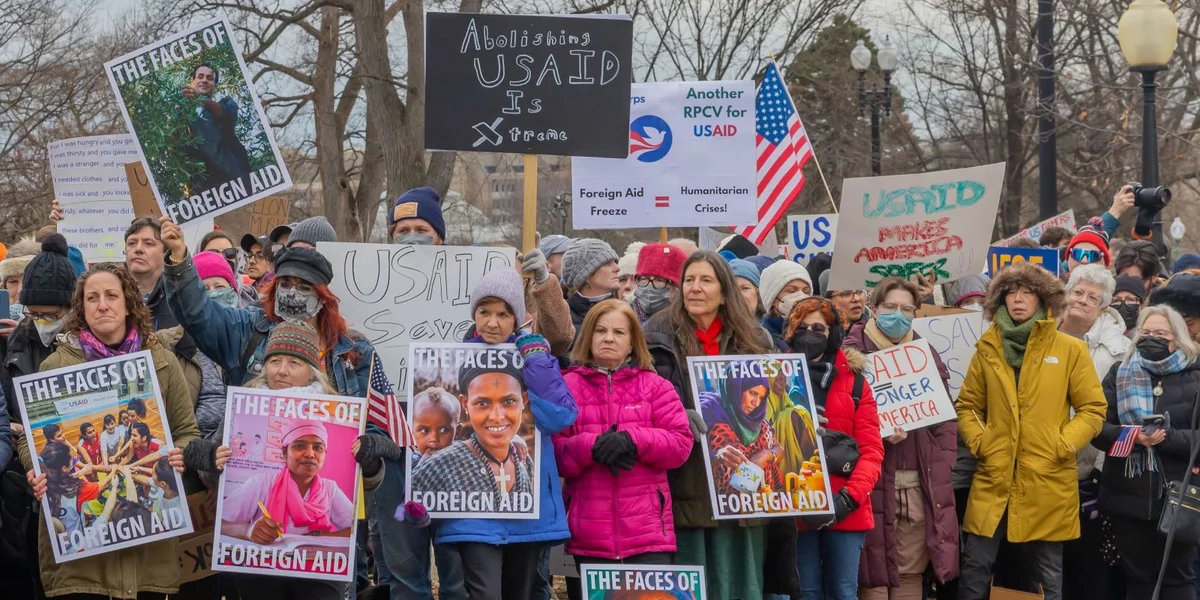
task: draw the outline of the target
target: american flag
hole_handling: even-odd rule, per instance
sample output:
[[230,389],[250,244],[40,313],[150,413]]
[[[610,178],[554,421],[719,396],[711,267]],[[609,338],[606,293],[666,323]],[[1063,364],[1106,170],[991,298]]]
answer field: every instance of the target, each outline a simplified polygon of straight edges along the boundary
[[813,148],[776,65],[773,60],[767,67],[756,97],[756,132],[758,225],[732,229],[757,244],[761,244],[803,188],[805,181],[802,168],[813,155]]
[[374,354],[371,363],[367,396],[368,404],[368,422],[373,423],[382,428],[399,447],[416,448],[415,441],[394,394],[394,390],[384,371],[378,354]]
[[1137,426],[1125,426],[1111,447],[1107,454],[1112,457],[1128,457],[1131,453],[1135,445],[1137,434],[1140,428]]

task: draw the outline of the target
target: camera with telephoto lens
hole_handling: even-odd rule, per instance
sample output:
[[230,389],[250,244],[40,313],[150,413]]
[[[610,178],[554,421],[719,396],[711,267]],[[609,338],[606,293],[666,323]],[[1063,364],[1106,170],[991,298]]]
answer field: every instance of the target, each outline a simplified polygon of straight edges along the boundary
[[1162,209],[1171,202],[1171,191],[1166,186],[1146,187],[1137,182],[1130,182],[1135,200],[1134,205],[1138,210],[1132,236],[1136,239],[1150,239],[1152,235],[1152,228]]

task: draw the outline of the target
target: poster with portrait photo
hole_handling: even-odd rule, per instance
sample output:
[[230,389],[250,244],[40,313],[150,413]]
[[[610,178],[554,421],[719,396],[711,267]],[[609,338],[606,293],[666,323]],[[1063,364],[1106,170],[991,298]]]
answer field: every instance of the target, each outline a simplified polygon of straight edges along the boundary
[[418,447],[411,457],[406,485],[406,499],[424,504],[432,518],[537,519],[539,512],[541,437],[537,432],[523,373],[523,357],[512,344],[489,345],[460,343],[440,344],[410,344],[408,417]]
[[150,352],[143,351],[16,378],[14,384],[26,441],[34,458],[33,473],[47,477],[47,491],[41,503],[56,564],[192,533],[193,529],[181,476],[169,466],[166,456],[174,446]]
[[294,392],[229,387],[223,443],[233,453],[221,476],[217,503],[212,565],[213,570],[351,582],[354,574],[360,470],[351,450],[365,428],[365,399]]
[[227,17],[220,16],[164,38],[105,63],[105,70],[129,131],[136,138],[138,154],[162,212],[181,224],[203,218],[212,218],[291,187],[291,179],[258,96],[254,88]]
[[704,456],[708,473],[710,495],[715,519],[731,519],[832,514],[831,493],[822,441],[817,429],[817,408],[811,392],[806,361],[803,356],[781,354],[708,357],[688,357],[688,366],[693,386],[694,402],[708,426]]
[[704,566],[617,564],[585,564],[581,564],[580,575],[582,587],[582,599],[587,600],[707,600],[708,596],[705,589]]

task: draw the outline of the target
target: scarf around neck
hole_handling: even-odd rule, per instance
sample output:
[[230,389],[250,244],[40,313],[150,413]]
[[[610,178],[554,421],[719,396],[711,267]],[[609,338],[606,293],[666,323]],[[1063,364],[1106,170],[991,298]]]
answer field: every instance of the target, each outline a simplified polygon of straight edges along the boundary
[[[1140,352],[1134,351],[1127,361],[1119,364],[1117,372],[1117,405],[1119,422],[1124,426],[1141,427],[1146,416],[1154,413],[1156,398],[1154,394],[1152,376],[1161,378],[1171,374],[1178,373],[1187,368],[1190,364],[1182,351],[1177,350],[1165,359],[1155,362],[1149,361],[1142,357]],[[1159,462],[1156,457],[1154,449],[1136,445],[1126,461],[1126,476],[1131,477],[1141,476],[1148,467],[1150,471],[1159,472]]]
[[722,399],[722,403],[729,417],[728,421],[738,438],[746,447],[757,441],[762,431],[762,423],[766,417],[768,400],[765,394],[760,405],[750,413],[746,413],[742,408],[742,395],[745,391],[761,385],[769,394],[770,388],[770,382],[764,377],[752,377],[729,378],[726,383],[726,391]]
[[1040,308],[1030,319],[1019,325],[1013,322],[1005,306],[1001,306],[996,312],[992,322],[998,327],[1002,341],[1002,349],[1006,362],[1014,369],[1021,370],[1028,340],[1034,327],[1038,321],[1045,319],[1046,313],[1045,308]]
[[141,350],[141,338],[136,328],[130,328],[118,348],[114,349],[105,344],[96,337],[87,326],[83,326],[78,335],[80,346],[88,362],[120,356]]
[[706,331],[697,326],[694,328],[695,334],[701,346],[703,353],[707,356],[714,356],[720,354],[720,335],[723,325],[721,318],[716,316]]
[[272,517],[280,524],[282,531],[286,534],[290,523],[299,527],[305,527],[311,532],[334,532],[336,528],[329,518],[330,507],[323,480],[318,474],[313,480],[308,491],[308,500],[300,494],[298,486],[285,464],[272,484],[265,504]]

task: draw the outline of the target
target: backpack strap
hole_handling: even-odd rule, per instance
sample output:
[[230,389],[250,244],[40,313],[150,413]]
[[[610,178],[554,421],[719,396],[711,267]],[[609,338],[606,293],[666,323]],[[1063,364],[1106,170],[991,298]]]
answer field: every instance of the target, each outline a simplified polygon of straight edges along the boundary
[[865,384],[865,377],[860,373],[855,373],[855,377],[851,393],[854,405],[855,412],[857,412]]

